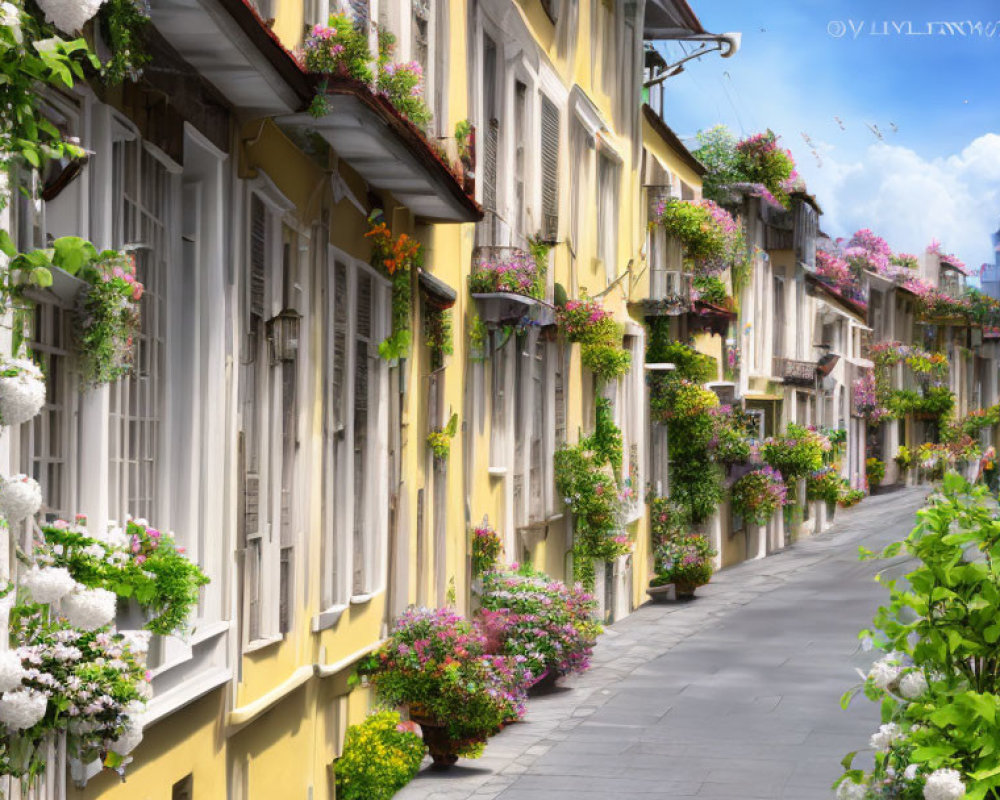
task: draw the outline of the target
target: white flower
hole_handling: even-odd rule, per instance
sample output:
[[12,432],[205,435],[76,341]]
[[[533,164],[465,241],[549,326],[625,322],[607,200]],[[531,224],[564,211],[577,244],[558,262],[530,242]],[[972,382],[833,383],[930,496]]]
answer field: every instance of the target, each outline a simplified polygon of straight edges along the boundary
[[850,780],[844,780],[838,787],[836,796],[837,800],[864,800],[867,790],[865,786],[854,782]]
[[0,721],[11,730],[23,730],[31,727],[44,717],[47,706],[47,699],[44,694],[32,689],[21,689],[21,690],[5,692],[0,698]]
[[42,498],[41,487],[34,479],[22,474],[4,479],[0,485],[0,511],[9,523],[15,524],[35,515],[41,506]]
[[33,602],[41,604],[52,603],[62,598],[72,590],[76,584],[66,567],[46,567],[40,568],[34,566],[22,576],[21,583],[27,590]]
[[873,663],[872,667],[867,677],[871,680],[875,687],[886,692],[899,677],[901,669],[898,663],[898,653],[891,653]]
[[911,782],[915,780],[917,776],[918,770],[918,764],[909,764],[905,769],[903,773],[904,779]]
[[923,792],[925,800],[958,800],[965,795],[966,788],[961,779],[960,773],[951,769],[940,769],[931,773],[927,778]]
[[20,687],[25,673],[20,657],[16,651],[7,650],[0,653],[0,692],[8,692],[16,689]]
[[928,689],[928,683],[922,671],[916,670],[906,673],[899,682],[899,689],[902,696],[908,699],[915,699],[925,694]]
[[63,31],[70,33],[76,32],[91,18],[96,14],[104,0],[41,0],[39,6],[45,13],[45,18]]
[[120,734],[118,738],[110,744],[110,749],[117,754],[124,756],[132,752],[141,742],[143,738],[143,725],[141,716],[131,717],[124,731]]
[[4,2],[0,4],[0,24],[10,28],[16,42],[20,44],[22,41],[20,11],[17,6],[9,2]]
[[878,751],[887,751],[893,743],[902,737],[902,729],[895,723],[882,724],[878,731],[871,736],[869,743],[871,747]]
[[134,654],[140,656],[148,653],[149,645],[151,636],[150,631],[139,629],[137,630],[123,630],[119,631],[126,647]]
[[91,631],[106,626],[114,619],[116,610],[117,596],[114,592],[99,588],[89,589],[79,585],[75,590],[63,598],[61,606],[63,614],[72,626],[84,630]]
[[29,420],[38,414],[45,400],[46,391],[41,372],[33,362],[23,360],[8,360],[0,363],[0,370],[17,369],[17,374],[13,376],[0,377],[0,423],[9,426],[18,425]]

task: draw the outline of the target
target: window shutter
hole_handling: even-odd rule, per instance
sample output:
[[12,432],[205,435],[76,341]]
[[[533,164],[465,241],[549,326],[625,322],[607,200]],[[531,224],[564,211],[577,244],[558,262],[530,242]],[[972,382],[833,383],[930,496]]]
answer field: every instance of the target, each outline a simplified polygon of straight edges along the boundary
[[495,119],[490,119],[487,124],[484,146],[483,202],[484,208],[490,211],[496,211],[497,203],[496,195],[497,173],[497,159],[499,132],[499,122]]
[[372,280],[370,276],[359,270],[357,274],[355,362],[353,407],[354,411],[353,437],[354,455],[354,519],[353,542],[353,590],[356,595],[365,592],[366,530],[368,518],[366,496],[368,458],[369,400],[369,357],[372,314]]
[[251,316],[264,317],[265,287],[265,274],[268,244],[267,217],[267,211],[263,202],[256,194],[252,194],[251,199],[250,264],[249,287],[249,312]]
[[530,504],[529,515],[532,521],[541,521],[544,517],[543,491],[544,485],[542,454],[544,443],[543,420],[547,399],[545,395],[545,353],[547,344],[538,336],[533,349],[532,362],[532,425],[529,458],[529,472]]
[[334,328],[331,379],[331,401],[333,405],[334,429],[340,431],[344,426],[344,383],[347,349],[348,297],[347,266],[337,261],[334,266]]
[[565,347],[558,342],[552,346],[556,349],[555,365],[554,390],[555,441],[557,445],[565,443],[566,439],[566,396],[565,373]]
[[541,114],[542,229],[543,237],[546,241],[555,241],[558,237],[558,183],[560,132],[560,120],[558,108],[547,97],[543,96]]

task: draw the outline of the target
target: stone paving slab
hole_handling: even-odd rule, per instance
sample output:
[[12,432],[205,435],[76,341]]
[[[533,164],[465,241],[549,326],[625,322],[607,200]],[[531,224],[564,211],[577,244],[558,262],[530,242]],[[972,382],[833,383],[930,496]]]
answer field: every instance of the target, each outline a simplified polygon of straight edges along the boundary
[[876,706],[859,701],[844,713],[839,707],[840,694],[857,681],[854,667],[868,666],[870,655],[858,652],[856,633],[869,622],[884,593],[871,579],[886,563],[857,561],[858,544],[875,549],[907,534],[928,491],[924,487],[870,498],[855,508],[839,512],[833,530],[772,556],[724,570],[690,602],[643,607],[607,630],[598,642],[590,672],[564,680],[554,693],[531,700],[527,717],[490,740],[483,757],[440,773],[426,769],[396,796],[399,800],[616,800],[655,798],[696,798],[700,800],[831,800],[830,784],[839,774],[839,761],[847,751],[863,747],[879,719]]

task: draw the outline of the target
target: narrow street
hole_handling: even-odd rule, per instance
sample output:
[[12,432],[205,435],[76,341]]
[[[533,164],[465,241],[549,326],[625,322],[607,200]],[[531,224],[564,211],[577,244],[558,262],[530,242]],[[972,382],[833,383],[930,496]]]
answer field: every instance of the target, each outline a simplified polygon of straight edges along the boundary
[[446,773],[425,770],[397,796],[401,800],[529,800],[663,798],[828,800],[844,753],[865,747],[878,716],[876,707],[862,700],[843,712],[838,705],[841,694],[856,681],[855,666],[865,667],[872,659],[858,650],[856,632],[868,622],[885,593],[871,579],[886,563],[857,561],[858,545],[877,548],[909,532],[927,490],[913,489],[870,498],[856,508],[839,512],[832,531],[768,558],[723,571],[689,604],[646,606],[607,631],[599,642],[592,670],[548,696],[532,699],[526,719],[491,740],[481,760],[465,761]]

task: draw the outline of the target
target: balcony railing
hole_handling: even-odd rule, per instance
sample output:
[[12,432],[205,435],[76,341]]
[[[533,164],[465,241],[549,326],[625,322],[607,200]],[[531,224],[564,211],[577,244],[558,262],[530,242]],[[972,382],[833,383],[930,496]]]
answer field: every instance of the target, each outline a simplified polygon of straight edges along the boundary
[[781,378],[784,384],[790,385],[814,387],[816,378],[816,362],[798,360],[776,356],[773,360],[773,375]]

